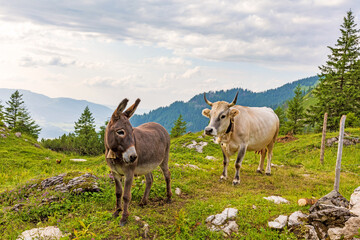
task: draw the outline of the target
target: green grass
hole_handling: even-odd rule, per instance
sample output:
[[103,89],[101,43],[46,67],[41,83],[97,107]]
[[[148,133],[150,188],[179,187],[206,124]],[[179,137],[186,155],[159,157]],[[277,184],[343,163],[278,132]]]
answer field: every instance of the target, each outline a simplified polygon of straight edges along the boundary
[[[229,179],[220,183],[219,178],[222,172],[222,154],[219,146],[213,143],[211,137],[199,138],[202,133],[192,133],[172,140],[170,155],[170,166],[173,193],[177,186],[183,191],[181,196],[173,195],[173,200],[171,204],[164,203],[165,195],[165,184],[160,168],[154,169],[154,183],[151,189],[149,205],[142,207],[138,206],[145,187],[143,176],[135,178],[132,190],[129,223],[124,227],[119,226],[119,219],[112,218],[115,202],[114,184],[108,175],[109,171],[103,156],[91,157],[69,156],[33,146],[37,142],[26,136],[17,139],[12,133],[7,139],[0,138],[0,191],[3,192],[0,199],[0,230],[3,239],[15,239],[22,231],[36,227],[56,226],[69,235],[63,239],[84,239],[142,239],[142,226],[135,221],[134,216],[138,216],[150,226],[149,238],[164,239],[224,239],[221,233],[208,231],[204,220],[210,215],[220,213],[228,206],[240,209],[236,221],[239,226],[239,232],[231,235],[232,239],[295,239],[297,238],[286,230],[280,231],[270,230],[266,223],[281,214],[289,214],[298,210],[307,211],[309,207],[297,207],[298,198],[319,198],[333,189],[334,172],[337,152],[337,146],[326,148],[324,166],[319,163],[321,134],[298,135],[296,141],[285,143],[277,143],[274,150],[273,163],[279,165],[272,168],[272,177],[256,173],[259,157],[250,151],[246,154],[241,171],[241,184],[235,187],[231,185],[234,172],[234,160],[236,156],[232,157],[229,167]],[[75,171],[90,172],[100,177],[101,192],[78,195],[47,192],[48,196],[56,196],[60,199],[50,204],[41,202],[44,192],[36,192],[30,196],[25,184],[32,179],[42,179],[62,173]],[[340,185],[340,193],[348,199],[353,191],[360,184],[360,145],[344,147]],[[184,148],[183,145],[192,141],[208,141],[203,153],[198,153],[193,149]],[[289,200],[290,204],[276,205],[262,198],[271,195],[279,195]],[[10,211],[11,207],[20,202],[25,205],[19,212]],[[360,129],[345,129],[348,134],[359,137]],[[86,158],[88,162],[71,162],[70,158]],[[197,165],[201,170],[189,168],[185,164]],[[205,160],[207,155],[214,156],[217,160]],[[328,133],[328,137],[336,136],[338,133]],[[55,163],[57,158],[62,160],[60,164]]]

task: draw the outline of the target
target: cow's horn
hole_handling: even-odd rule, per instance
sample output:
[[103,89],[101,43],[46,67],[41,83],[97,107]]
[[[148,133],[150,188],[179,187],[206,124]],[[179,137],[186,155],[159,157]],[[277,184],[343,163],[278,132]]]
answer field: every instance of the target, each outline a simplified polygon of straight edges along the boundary
[[210,106],[212,106],[213,103],[207,100],[205,91],[204,94],[204,99],[206,103]]
[[231,107],[235,105],[236,103],[239,91],[236,93],[236,95],[233,101],[231,101],[233,102],[229,104],[229,107]]

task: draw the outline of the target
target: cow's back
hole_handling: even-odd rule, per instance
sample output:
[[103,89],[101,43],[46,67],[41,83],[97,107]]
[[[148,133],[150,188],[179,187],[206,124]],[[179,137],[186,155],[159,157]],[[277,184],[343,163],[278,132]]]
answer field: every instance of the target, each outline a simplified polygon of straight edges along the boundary
[[233,107],[239,110],[239,114],[234,119],[235,123],[235,127],[234,132],[236,140],[245,142],[248,146],[247,150],[254,151],[259,151],[265,147],[276,138],[279,128],[279,120],[277,116],[271,108],[263,107],[245,107],[237,105]]

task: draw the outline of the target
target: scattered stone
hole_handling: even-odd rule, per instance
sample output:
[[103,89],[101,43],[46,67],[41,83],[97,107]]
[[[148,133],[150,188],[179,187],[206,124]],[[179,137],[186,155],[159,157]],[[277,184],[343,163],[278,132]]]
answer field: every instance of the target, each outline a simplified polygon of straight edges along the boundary
[[289,201],[279,196],[270,196],[268,197],[262,197],[265,199],[269,201],[271,201],[275,203],[275,204],[288,203],[289,203]]
[[56,227],[52,226],[48,226],[50,227],[40,228],[36,228],[29,230],[23,232],[17,239],[18,240],[29,240],[38,239],[55,240],[59,239],[64,236],[60,229]]
[[336,228],[329,228],[328,231],[328,235],[330,239],[331,240],[340,240],[342,238],[343,234],[342,228],[338,227],[334,227]]
[[45,160],[50,160],[50,158],[49,157],[45,157]]
[[176,188],[175,190],[175,194],[179,196],[181,195],[181,189],[180,188]]
[[203,147],[207,146],[209,144],[206,142],[198,142],[198,144],[195,140],[191,140],[193,141],[189,144],[188,145],[184,144],[183,146],[185,146],[190,149],[195,149],[197,152],[202,153],[203,151]]
[[23,204],[19,203],[21,204],[17,204],[12,207],[11,210],[17,212],[25,205]]
[[40,145],[36,143],[36,144],[33,145],[37,148],[41,148],[41,146]]
[[252,209],[256,210],[257,208],[257,206],[253,205],[252,204]]
[[208,223],[208,228],[212,231],[222,231],[227,235],[231,235],[232,232],[238,232],[238,226],[235,221],[230,221],[228,220],[233,219],[237,216],[238,210],[234,208],[226,208],[222,213],[210,216],[204,221]]
[[149,227],[148,223],[144,222],[146,221],[141,220],[141,218],[137,216],[134,216],[135,220],[140,226],[141,227],[140,231],[140,235],[144,238],[146,239],[148,236],[149,231]]
[[28,142],[28,139],[24,139],[25,142]]
[[284,165],[279,165],[271,163],[271,167],[276,167],[274,168],[279,167],[284,167]]
[[205,159],[210,160],[216,160],[216,158],[212,156],[206,156]]
[[352,239],[355,235],[359,234],[360,226],[360,217],[352,217],[345,223],[345,227],[342,230],[342,231],[344,235],[344,239]]
[[0,134],[1,137],[3,138],[7,138],[7,135],[5,134]]
[[[343,145],[346,146],[355,145],[359,143],[360,143],[360,139],[358,138],[351,137],[347,136],[345,136],[343,140]],[[338,141],[338,137],[331,137],[333,138],[326,139],[326,144],[329,148],[330,147],[334,145],[337,145]]]
[[282,229],[286,226],[288,218],[286,215],[281,215],[273,221],[269,222],[268,221],[268,226],[271,228],[278,229]]
[[307,218],[308,216],[300,211],[297,211],[293,213],[289,216],[288,226],[290,227],[299,225],[303,223],[303,221],[302,220]]
[[350,209],[351,213],[352,213],[360,217],[360,187],[356,188],[350,198]]
[[191,168],[198,170],[202,169],[198,167],[198,166],[190,164],[186,164],[183,166]]
[[16,131],[15,136],[19,138],[20,137],[22,136],[21,132],[17,132]]
[[304,238],[308,240],[319,240],[319,238],[317,234],[317,232],[316,232],[314,227],[310,225],[305,225],[305,226],[307,230],[305,234],[304,233]]
[[79,162],[85,162],[88,160],[84,159],[70,159],[70,161]]

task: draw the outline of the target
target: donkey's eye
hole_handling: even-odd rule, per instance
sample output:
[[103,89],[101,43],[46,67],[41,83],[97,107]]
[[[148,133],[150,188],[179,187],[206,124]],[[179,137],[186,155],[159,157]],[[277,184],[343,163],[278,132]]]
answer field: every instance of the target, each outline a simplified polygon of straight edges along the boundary
[[125,134],[124,130],[119,130],[115,132],[120,136],[124,136]]
[[223,119],[227,116],[223,115],[222,114],[221,119]]

